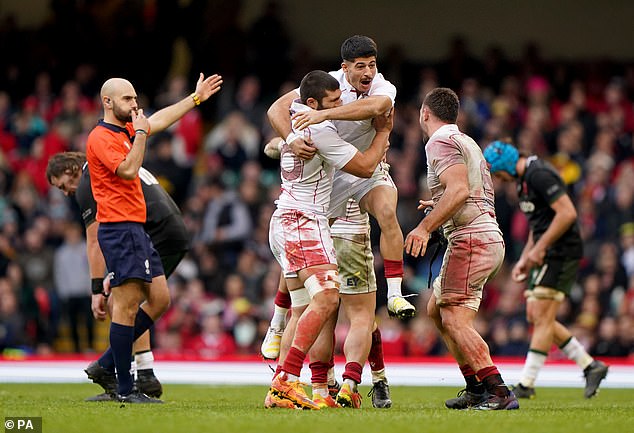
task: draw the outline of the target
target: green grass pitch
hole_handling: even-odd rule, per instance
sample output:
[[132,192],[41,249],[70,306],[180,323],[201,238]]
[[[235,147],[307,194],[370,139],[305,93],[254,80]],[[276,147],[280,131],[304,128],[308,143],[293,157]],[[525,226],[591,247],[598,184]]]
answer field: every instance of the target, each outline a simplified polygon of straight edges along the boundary
[[446,387],[392,387],[393,408],[389,409],[373,409],[367,394],[369,387],[361,386],[364,398],[362,410],[340,409],[309,411],[275,409],[265,410],[262,404],[267,390],[266,386],[215,386],[165,385],[164,405],[121,405],[117,403],[90,403],[82,401],[86,397],[98,393],[100,389],[93,384],[0,384],[0,412],[3,416],[42,416],[44,433],[102,432],[115,433],[207,432],[320,433],[332,432],[341,433],[403,433],[407,432],[428,433],[513,433],[517,432],[544,433],[625,433],[634,430],[634,389],[603,389],[596,398],[589,400],[583,398],[583,389],[538,388],[537,399],[520,401],[521,409],[514,411],[487,412],[471,411],[452,411],[444,408],[443,400],[454,396],[458,389]]

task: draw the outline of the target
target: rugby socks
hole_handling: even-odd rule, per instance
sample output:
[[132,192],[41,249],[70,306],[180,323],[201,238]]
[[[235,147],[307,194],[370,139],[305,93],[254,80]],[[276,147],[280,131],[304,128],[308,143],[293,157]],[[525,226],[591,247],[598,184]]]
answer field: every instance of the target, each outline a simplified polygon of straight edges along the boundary
[[534,349],[529,349],[526,358],[519,383],[525,387],[534,387],[537,377],[547,358],[547,353]]
[[346,363],[344,372],[342,376],[344,380],[344,383],[349,383],[351,390],[356,391],[357,384],[361,383],[362,370],[362,366],[357,362],[354,361]]
[[509,395],[510,391],[504,382],[496,366],[492,366],[486,367],[479,370],[476,373],[477,378],[484,384],[486,391],[499,397],[505,397]]
[[[155,323],[142,308],[139,308],[135,321],[135,326],[133,328],[133,341],[135,341]],[[105,369],[114,372],[115,370],[115,361],[112,350],[110,346],[102,355],[97,362]],[[133,360],[130,357],[130,362]]]
[[318,361],[316,361],[309,364],[312,373],[311,382],[313,395],[319,395],[323,397],[327,397],[329,395],[328,390],[328,379],[329,363]]
[[329,363],[318,361],[309,363],[309,367],[312,373],[311,380],[311,384],[322,384],[327,387],[328,377]]
[[287,373],[288,378],[285,380],[297,380],[301,373],[302,366],[306,356],[307,355],[295,347],[291,347],[284,361],[282,368],[283,372]]
[[134,361],[136,366],[136,370],[144,370],[153,369],[153,364],[154,360],[153,351],[149,350],[144,351],[136,352],[134,357]]
[[382,340],[381,333],[378,327],[372,332],[372,341],[369,354],[368,355],[368,360],[371,370],[373,383],[380,381],[387,381],[385,377],[385,369],[382,345]]
[[384,259],[384,271],[386,279],[388,292],[387,295],[388,299],[393,296],[402,296],[401,287],[402,280],[403,274],[403,260],[392,260]]
[[481,394],[485,392],[485,388],[482,382],[478,378],[472,368],[467,364],[460,366],[461,373],[462,373],[466,383],[466,391],[476,394]]
[[133,388],[133,379],[130,373],[130,367],[132,360],[132,347],[134,336],[134,327],[123,325],[112,322],[110,329],[110,345],[116,369],[118,384],[118,394],[123,395],[127,395],[131,393]]
[[134,331],[134,341],[139,338],[142,334],[153,326],[154,322],[152,318],[141,308],[138,308],[137,314],[135,318]]
[[278,296],[283,293],[279,292],[279,290],[277,296],[276,294],[274,309],[274,313],[270,323],[270,327],[277,330],[281,330],[285,328],[286,324],[286,318],[288,311],[290,307],[290,295],[285,294],[288,298],[289,304],[288,302],[289,307],[285,307],[278,305]]
[[115,372],[115,363],[111,347],[108,347],[108,348],[102,355],[98,360],[98,364],[104,368],[105,369],[111,372]]
[[336,386],[337,382],[335,372],[334,366],[330,366],[327,373],[327,382],[328,386]]
[[594,360],[587,352],[580,342],[573,336],[561,345],[560,348],[566,355],[568,359],[572,360],[583,370],[589,366]]

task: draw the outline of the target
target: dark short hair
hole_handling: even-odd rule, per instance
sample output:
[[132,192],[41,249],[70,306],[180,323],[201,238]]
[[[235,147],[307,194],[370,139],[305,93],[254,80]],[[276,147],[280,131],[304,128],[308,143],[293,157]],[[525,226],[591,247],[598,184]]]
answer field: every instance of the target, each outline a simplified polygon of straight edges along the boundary
[[378,51],[376,43],[369,37],[361,35],[355,35],[350,37],[343,42],[341,46],[341,56],[343,60],[353,62],[356,58],[376,57]]
[[452,89],[440,87],[431,90],[424,98],[423,105],[428,107],[432,114],[440,120],[447,123],[454,123],[457,121],[460,104],[457,94]]
[[339,89],[339,82],[333,76],[322,70],[314,70],[305,75],[300,84],[300,96],[301,102],[305,104],[309,98],[313,98],[319,102],[325,97],[327,91],[334,91]]
[[68,172],[74,174],[81,170],[86,160],[85,154],[81,152],[60,152],[50,157],[46,170],[46,178],[50,184],[52,177],[59,177]]

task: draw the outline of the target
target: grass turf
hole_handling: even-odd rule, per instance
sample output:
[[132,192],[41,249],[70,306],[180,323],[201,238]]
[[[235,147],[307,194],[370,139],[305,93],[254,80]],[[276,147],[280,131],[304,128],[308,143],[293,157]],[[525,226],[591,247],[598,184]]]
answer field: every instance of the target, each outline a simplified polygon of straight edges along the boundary
[[[598,397],[590,400],[584,400],[582,388],[571,389],[539,388],[536,400],[520,400],[521,410],[493,412],[467,411],[453,411],[444,408],[444,400],[455,395],[457,389],[445,387],[391,387],[393,404],[392,409],[374,409],[365,393],[362,410],[338,409],[307,411],[276,409],[265,410],[262,404],[267,388],[263,386],[209,386],[165,385],[164,405],[122,405],[112,402],[93,403],[83,402],[84,398],[100,392],[100,388],[91,384],[0,384],[0,413],[2,417],[41,416],[43,420],[43,433],[111,432],[214,432],[312,433],[333,431],[344,433],[387,433],[391,432],[444,433],[454,432],[483,433],[497,432],[564,433],[605,433],[630,431],[634,417],[634,391],[630,389],[603,389]],[[370,387],[362,386],[360,391],[366,393]]]

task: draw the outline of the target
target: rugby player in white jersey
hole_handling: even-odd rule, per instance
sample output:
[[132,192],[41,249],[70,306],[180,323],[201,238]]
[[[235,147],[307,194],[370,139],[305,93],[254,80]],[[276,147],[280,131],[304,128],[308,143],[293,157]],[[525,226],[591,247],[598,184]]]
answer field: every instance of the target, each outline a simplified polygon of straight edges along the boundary
[[[357,223],[359,208],[354,201],[349,199],[348,217],[338,217],[331,226],[331,233],[337,256],[339,277],[341,281],[340,292],[341,303],[350,322],[343,349],[346,361],[343,391],[335,377],[333,356],[334,344],[333,335],[336,317],[323,328],[322,334],[309,353],[313,395],[311,399],[321,407],[335,407],[337,402],[331,398],[337,398],[339,405],[345,407],[360,408],[361,398],[356,386],[361,382],[360,372],[367,359],[370,366],[373,387],[369,394],[374,408],[390,408],[392,404],[384,363],[381,332],[374,320],[377,290],[373,254],[370,242],[369,224],[361,225]],[[263,342],[261,352],[265,359],[279,359],[278,372],[288,351],[297,321],[306,305],[292,304],[283,278],[275,298],[275,309],[267,336]],[[279,159],[283,141],[278,136],[265,145],[264,154],[274,159]],[[287,311],[293,307],[290,319],[286,322]]]
[[[342,65],[341,70],[330,72],[340,83],[343,105],[329,109],[304,111],[294,115],[294,123],[299,131],[309,126],[331,119],[342,138],[363,152],[371,142],[375,133],[372,123],[374,117],[387,113],[393,108],[397,89],[376,70],[377,47],[374,41],[366,36],[355,35],[345,40],[341,47]],[[358,224],[357,232],[366,232],[368,224],[367,212],[375,217],[381,229],[380,249],[383,259],[388,291],[387,307],[390,314],[402,319],[414,316],[416,311],[414,306],[403,297],[401,287],[403,272],[403,235],[396,215],[397,189],[389,174],[389,165],[383,161],[368,180],[340,171],[336,172],[331,201],[331,217],[346,216],[351,224]],[[290,128],[289,107],[298,94],[294,89],[274,102],[268,112],[269,119],[276,132],[283,137],[294,153],[303,159],[310,159],[316,150],[305,142],[301,134],[293,133]],[[354,199],[363,212],[350,209],[348,198]]]
[[[339,281],[336,258],[328,222],[328,216],[333,177],[336,169],[343,170],[359,177],[370,177],[385,154],[392,125],[391,115],[377,117],[374,122],[375,136],[365,152],[361,152],[340,137],[332,122],[324,122],[305,129],[301,134],[311,141],[317,150],[316,157],[306,162],[291,153],[287,145],[282,146],[280,163],[282,183],[280,198],[276,201],[277,209],[271,219],[269,237],[272,252],[280,264],[292,298],[310,298],[308,305],[298,320],[291,346],[278,374],[274,377],[268,393],[279,402],[288,403],[287,407],[296,407],[308,409],[319,409],[318,405],[308,398],[299,381],[302,366],[306,356],[327,321],[337,309],[339,302]],[[293,112],[334,107],[341,104],[341,92],[338,81],[324,71],[313,71],[305,76],[300,86],[300,102],[294,102],[291,108]]]

